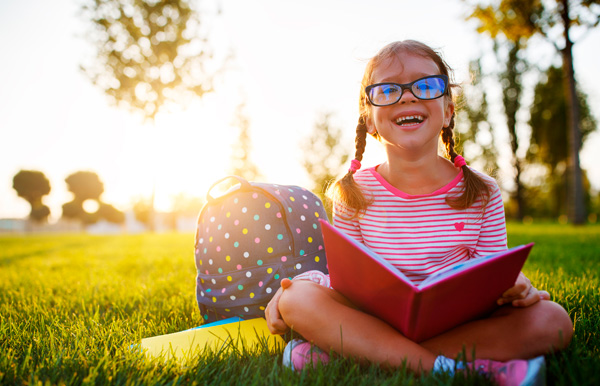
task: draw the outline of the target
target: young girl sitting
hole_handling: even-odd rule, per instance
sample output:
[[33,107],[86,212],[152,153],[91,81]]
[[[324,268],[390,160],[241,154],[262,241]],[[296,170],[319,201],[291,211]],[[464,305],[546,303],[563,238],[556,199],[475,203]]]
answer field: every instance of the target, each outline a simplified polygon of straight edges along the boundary
[[[417,41],[400,41],[385,46],[368,64],[363,78],[359,104],[360,116],[356,132],[356,152],[349,171],[334,187],[334,225],[386,258],[417,285],[431,274],[451,264],[507,249],[504,211],[499,188],[493,179],[468,167],[463,158],[455,152],[453,134],[455,116],[449,67],[433,49]],[[352,303],[330,287],[328,275],[311,270],[290,280],[286,278],[265,311],[270,330],[275,334],[285,333],[291,328],[307,340],[291,340],[283,357],[296,370],[317,359],[326,363],[331,352],[392,367],[405,363],[414,371],[449,371],[469,365],[486,372],[502,384],[521,384],[543,374],[543,355],[566,347],[571,340],[573,327],[569,316],[561,306],[549,300],[549,293],[534,288],[521,272],[515,284],[498,299],[499,308],[486,318],[472,321],[423,342],[413,342],[379,319],[355,308]],[[385,149],[387,161],[377,166],[360,170],[367,133],[379,140]],[[450,358],[456,358],[464,348],[468,354],[475,350],[479,359],[470,364],[456,363]],[[439,138],[444,144],[448,159],[438,155]],[[469,302],[469,293],[464,293],[465,301]]]

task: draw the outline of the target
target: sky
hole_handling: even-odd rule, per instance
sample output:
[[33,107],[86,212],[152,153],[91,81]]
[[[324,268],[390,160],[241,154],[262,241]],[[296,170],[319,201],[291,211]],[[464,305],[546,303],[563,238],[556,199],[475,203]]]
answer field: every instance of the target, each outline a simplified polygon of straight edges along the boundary
[[[367,60],[388,42],[413,38],[441,50],[459,82],[469,81],[468,62],[481,56],[487,69],[497,68],[500,64],[489,54],[489,38],[475,33],[475,21],[465,21],[468,10],[460,0],[379,0],[375,1],[349,0],[221,0],[221,15],[213,20],[211,37],[219,48],[230,48],[234,54],[233,68],[217,84],[214,92],[174,112],[159,114],[154,126],[143,122],[140,117],[113,106],[78,68],[92,51],[84,37],[86,25],[78,15],[79,0],[30,1],[4,0],[0,4],[0,38],[4,49],[0,66],[0,218],[18,218],[28,216],[30,206],[12,190],[12,177],[21,169],[43,171],[50,181],[52,190],[43,202],[51,208],[53,222],[60,217],[62,205],[72,199],[63,179],[81,169],[97,172],[104,184],[103,201],[125,210],[137,199],[149,196],[156,186],[156,205],[159,210],[170,210],[174,196],[180,193],[203,198],[212,183],[228,174],[231,144],[238,132],[232,124],[232,113],[240,103],[244,102],[252,136],[252,159],[264,175],[263,181],[282,184],[307,185],[308,179],[301,165],[304,154],[299,145],[311,133],[320,113],[333,112],[333,123],[345,131],[340,141],[352,153],[360,83]],[[600,61],[600,32],[599,28],[577,39],[574,52],[576,74],[595,116],[600,122],[600,80],[596,70]],[[507,132],[498,114],[502,109],[497,103],[501,90],[490,83],[492,122],[502,157],[500,165],[504,175],[500,185],[510,190],[510,164]],[[591,134],[580,156],[595,190],[600,190],[600,133]],[[537,64],[560,63],[550,44],[537,39],[529,51]],[[363,165],[374,165],[384,160],[383,152],[376,142],[369,141]]]

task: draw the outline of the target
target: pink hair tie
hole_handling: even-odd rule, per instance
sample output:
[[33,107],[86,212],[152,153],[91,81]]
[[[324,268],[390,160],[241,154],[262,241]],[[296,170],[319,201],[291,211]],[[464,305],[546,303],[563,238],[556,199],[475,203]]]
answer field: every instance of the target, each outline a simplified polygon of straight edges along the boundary
[[348,171],[352,173],[354,173],[360,169],[361,168],[361,164],[359,160],[354,159],[351,161],[351,165]]
[[454,165],[456,168],[460,168],[464,166],[466,166],[466,162],[462,156],[461,155],[457,155],[454,160]]

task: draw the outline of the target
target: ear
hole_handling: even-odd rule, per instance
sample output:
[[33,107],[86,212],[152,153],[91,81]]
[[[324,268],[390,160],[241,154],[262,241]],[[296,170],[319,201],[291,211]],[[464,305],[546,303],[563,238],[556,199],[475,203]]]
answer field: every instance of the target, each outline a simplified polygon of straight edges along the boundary
[[367,132],[372,135],[375,135],[377,132],[376,128],[370,116],[367,116],[365,121],[367,129]]
[[450,122],[454,113],[455,109],[454,103],[451,101],[449,101],[446,106],[445,108],[444,123],[444,127],[448,127],[450,124]]

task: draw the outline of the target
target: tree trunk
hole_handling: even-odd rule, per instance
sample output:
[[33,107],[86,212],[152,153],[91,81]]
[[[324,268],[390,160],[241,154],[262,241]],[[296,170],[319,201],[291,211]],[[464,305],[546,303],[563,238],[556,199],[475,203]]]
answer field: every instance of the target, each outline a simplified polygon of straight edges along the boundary
[[503,96],[503,101],[508,131],[509,132],[511,148],[513,156],[513,163],[515,174],[514,180],[515,184],[515,190],[513,193],[513,198],[517,204],[517,218],[522,221],[526,212],[526,205],[523,185],[521,178],[523,168],[522,161],[518,154],[518,149],[519,143],[517,131],[517,116],[520,106],[520,101],[522,90],[520,74],[517,68],[520,60],[518,55],[521,48],[518,42],[514,42],[508,54],[508,58],[505,71],[502,76],[505,82],[505,88]]
[[568,178],[568,198],[569,218],[573,224],[585,224],[585,206],[582,179],[582,173],[580,165],[579,153],[581,140],[581,136],[579,126],[579,107],[576,92],[573,62],[572,51],[573,44],[570,39],[569,34],[571,22],[569,15],[569,0],[561,0],[562,5],[561,16],[564,27],[564,32],[565,46],[562,51],[565,93],[566,94],[569,137]]

